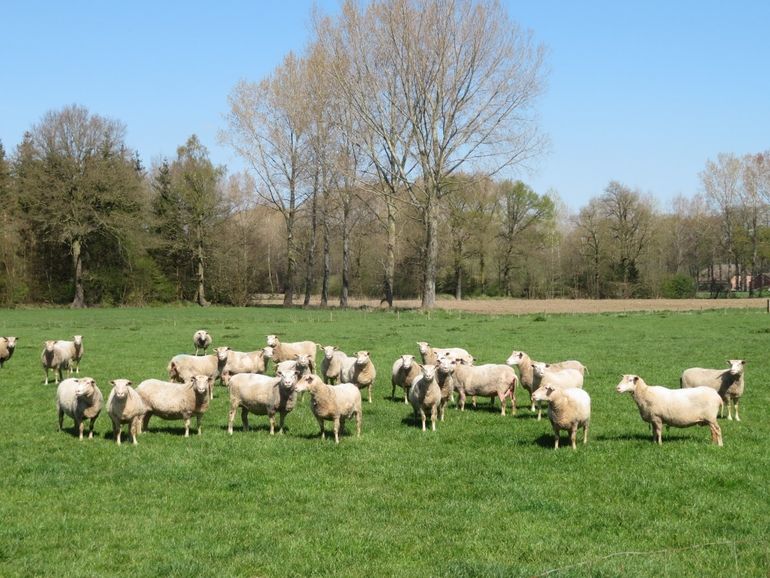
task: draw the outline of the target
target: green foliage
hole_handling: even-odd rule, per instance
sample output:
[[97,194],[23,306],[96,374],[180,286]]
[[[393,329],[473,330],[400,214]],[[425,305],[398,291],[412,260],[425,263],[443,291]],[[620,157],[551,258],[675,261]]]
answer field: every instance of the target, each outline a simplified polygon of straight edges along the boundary
[[696,284],[692,278],[686,275],[680,274],[672,277],[664,281],[661,286],[661,293],[663,297],[675,299],[679,299],[692,298],[696,296]]
[[[721,311],[676,314],[568,315],[491,317],[435,311],[431,313],[165,307],[140,309],[49,310],[5,310],[0,317],[0,333],[21,336],[16,353],[0,372],[0,480],[1,486],[0,575],[377,575],[530,576],[561,568],[558,576],[763,576],[767,571],[770,533],[767,491],[770,392],[761,384],[770,367],[765,351],[766,313],[759,311]],[[64,432],[56,432],[53,385],[43,386],[39,363],[40,341],[83,333],[86,345],[81,375],[93,376],[106,396],[109,379],[163,377],[170,356],[190,349],[192,333],[203,326],[213,334],[215,343],[247,351],[262,346],[266,333],[335,344],[347,352],[368,348],[378,369],[373,405],[365,404],[362,438],[356,439],[349,427],[339,446],[319,439],[307,396],[288,417],[285,435],[268,436],[265,417],[252,417],[252,432],[242,432],[238,416],[233,436],[226,435],[227,391],[218,385],[200,437],[182,438],[182,423],[153,420],[137,447],[114,445],[105,413],[96,422],[96,440],[78,442],[67,418]],[[401,353],[416,353],[415,340],[468,348],[481,362],[503,362],[514,347],[545,361],[577,357],[589,367],[585,388],[592,397],[593,416],[588,446],[554,451],[550,424],[532,417],[527,393],[518,391],[518,415],[502,417],[484,401],[462,413],[450,407],[437,432],[420,432],[400,395],[390,401],[390,364]],[[655,445],[631,398],[613,391],[622,373],[639,373],[649,382],[676,387],[682,369],[689,366],[718,367],[733,356],[749,359],[740,423],[721,419],[725,448],[712,446],[707,428],[668,429],[662,448]]]

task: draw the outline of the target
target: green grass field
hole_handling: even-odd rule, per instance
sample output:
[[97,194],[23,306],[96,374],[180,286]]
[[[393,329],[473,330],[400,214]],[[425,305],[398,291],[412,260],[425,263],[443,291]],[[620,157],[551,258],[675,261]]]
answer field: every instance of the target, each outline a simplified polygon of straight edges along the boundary
[[[0,334],[20,337],[15,355],[0,372],[0,576],[166,576],[276,576],[299,575],[382,576],[766,576],[770,570],[770,394],[768,390],[770,315],[756,311],[536,316],[485,316],[453,313],[388,312],[168,307],[77,311],[50,309],[0,311]],[[57,432],[53,384],[45,386],[39,360],[43,340],[82,334],[86,350],[80,376],[93,376],[107,398],[110,378],[163,378],[170,356],[191,351],[193,331],[208,328],[216,343],[247,351],[262,346],[268,333],[280,333],[286,341],[310,339],[346,350],[369,349],[378,370],[374,404],[365,404],[362,438],[347,434],[336,447],[332,439],[320,440],[307,398],[287,419],[288,433],[269,437],[266,417],[253,417],[251,431],[226,434],[227,390],[218,386],[200,437],[183,438],[183,423],[153,419],[137,447],[114,444],[106,410],[96,422],[97,439],[79,443],[67,418],[64,432]],[[390,368],[397,355],[417,352],[417,340],[468,348],[480,362],[503,363],[514,347],[545,361],[577,357],[589,367],[585,389],[592,395],[592,427],[588,446],[554,451],[549,421],[537,422],[528,411],[528,393],[518,391],[518,415],[502,417],[483,400],[475,411],[450,409],[435,433],[419,431],[402,399],[390,400]],[[747,358],[747,386],[739,423],[722,420],[724,448],[711,445],[708,427],[665,431],[663,447],[656,447],[630,396],[613,391],[622,373],[638,373],[650,384],[676,385],[682,369],[691,366],[722,367],[728,358]]]

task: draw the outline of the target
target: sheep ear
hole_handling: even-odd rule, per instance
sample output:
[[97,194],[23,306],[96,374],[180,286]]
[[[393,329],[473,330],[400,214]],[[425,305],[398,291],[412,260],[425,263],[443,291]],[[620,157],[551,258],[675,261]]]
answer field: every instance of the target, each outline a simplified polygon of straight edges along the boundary
[[636,384],[638,382],[639,378],[639,376],[635,376],[637,375],[633,376],[633,382]]
[[276,376],[279,377],[283,377],[284,375],[283,371],[282,370],[278,370],[277,372],[276,370]]
[[111,380],[109,383],[113,386],[115,386],[116,385],[115,380]]
[[127,380],[126,385],[131,386],[133,385],[133,382],[131,380]]

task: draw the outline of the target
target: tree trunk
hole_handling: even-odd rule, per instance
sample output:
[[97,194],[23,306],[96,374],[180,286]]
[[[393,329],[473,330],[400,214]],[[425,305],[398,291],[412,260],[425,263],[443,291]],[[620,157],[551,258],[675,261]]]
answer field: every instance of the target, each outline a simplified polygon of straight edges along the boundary
[[307,256],[306,263],[305,291],[304,302],[304,307],[310,304],[311,295],[314,279],[315,257],[317,233],[317,187],[315,187],[312,195],[311,214],[311,231]]
[[342,241],[342,280],[340,296],[340,307],[344,308],[348,306],[350,267],[349,226],[348,222],[350,209],[349,203],[346,199],[343,203]]
[[202,237],[202,224],[199,222],[196,232],[197,239],[196,254],[197,282],[196,302],[201,306],[205,307],[209,305],[208,301],[205,299],[204,278],[204,253]]
[[425,263],[424,267],[425,273],[422,299],[421,304],[422,309],[434,309],[436,302],[436,286],[438,251],[438,224],[437,205],[434,198],[430,198],[426,210],[426,220]]
[[325,191],[322,213],[323,227],[323,270],[321,296],[320,306],[324,307],[328,306],[329,290],[329,281],[331,269],[330,242],[330,230],[327,209],[329,205],[329,198]]
[[292,306],[294,293],[294,276],[296,265],[296,251],[293,232],[294,219],[292,214],[286,221],[287,225],[287,255],[286,276],[284,280],[284,306]]
[[74,277],[75,293],[71,308],[85,308],[84,290],[82,280],[82,247],[80,238],[75,238],[72,243],[72,253],[74,269]]
[[389,197],[386,202],[387,210],[387,244],[386,251],[384,288],[385,294],[384,298],[390,308],[394,307],[393,306],[395,273],[395,257],[396,235],[396,209],[394,204]]

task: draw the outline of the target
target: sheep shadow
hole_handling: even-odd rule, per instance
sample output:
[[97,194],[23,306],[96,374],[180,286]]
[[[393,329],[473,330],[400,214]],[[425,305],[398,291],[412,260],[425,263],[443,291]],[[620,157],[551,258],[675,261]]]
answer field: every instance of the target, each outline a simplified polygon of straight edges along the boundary
[[[608,441],[612,442],[619,441],[642,441],[650,443],[655,443],[651,433],[646,434],[637,433],[610,435],[604,434],[593,437],[596,442]],[[664,445],[669,442],[684,442],[693,441],[693,437],[684,435],[676,436],[666,436],[664,432],[662,439]]]
[[[149,427],[146,429],[142,429],[142,434],[147,433],[156,434],[160,433],[170,435],[174,435],[184,437],[185,430],[184,426],[160,426],[158,427]],[[197,428],[193,422],[190,426],[189,433],[190,437],[197,436]],[[204,423],[202,426],[202,432],[205,433],[206,428]]]

